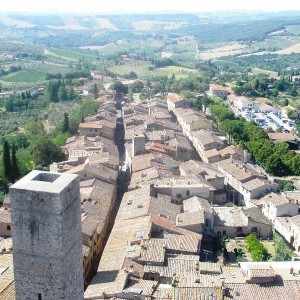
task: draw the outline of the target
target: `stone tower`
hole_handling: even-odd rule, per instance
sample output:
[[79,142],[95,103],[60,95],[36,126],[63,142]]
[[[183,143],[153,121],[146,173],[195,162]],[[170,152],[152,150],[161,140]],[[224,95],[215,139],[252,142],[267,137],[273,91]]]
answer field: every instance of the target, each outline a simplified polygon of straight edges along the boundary
[[135,134],[132,140],[132,156],[134,156],[142,154],[145,152],[145,138],[144,134]]
[[81,210],[79,188],[79,182],[77,175],[61,174],[37,171],[33,171],[13,185],[10,189],[12,216],[13,255],[16,295],[16,300],[82,300],[84,291],[82,251]]

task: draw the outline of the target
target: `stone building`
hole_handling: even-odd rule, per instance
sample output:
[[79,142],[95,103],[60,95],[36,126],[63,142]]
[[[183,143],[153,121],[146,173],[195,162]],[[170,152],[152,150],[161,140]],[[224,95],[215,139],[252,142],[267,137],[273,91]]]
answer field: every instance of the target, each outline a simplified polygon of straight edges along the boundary
[[37,171],[33,171],[10,188],[12,216],[12,233],[14,253],[14,271],[16,294],[16,300],[30,300],[34,299],[41,300],[70,300],[82,300],[84,288],[83,283],[82,239],[81,230],[81,215],[78,176]]

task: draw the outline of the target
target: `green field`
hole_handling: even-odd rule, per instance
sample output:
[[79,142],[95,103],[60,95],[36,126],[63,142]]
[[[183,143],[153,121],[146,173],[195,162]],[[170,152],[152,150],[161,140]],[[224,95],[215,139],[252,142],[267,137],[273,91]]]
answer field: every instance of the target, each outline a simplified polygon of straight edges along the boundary
[[268,77],[273,77],[273,78],[278,76],[278,73],[273,71],[256,68],[253,68],[252,71],[252,73],[256,75],[261,74],[265,74],[270,76]]
[[87,60],[95,60],[97,56],[96,54],[92,53],[87,53],[81,52],[78,50],[61,49],[55,48],[47,48],[46,54],[47,56],[51,56],[63,59],[69,61],[76,61],[83,58]]
[[216,60],[212,62],[216,65],[216,66],[224,68],[228,68],[235,71],[240,71],[241,69],[237,63],[236,65],[236,63],[223,60]]
[[131,71],[135,72],[138,76],[139,78],[144,79],[153,77],[158,76],[172,76],[172,74],[174,74],[176,78],[182,78],[190,76],[192,74],[196,74],[200,73],[196,70],[182,67],[174,66],[170,66],[162,68],[157,68],[153,70],[149,70],[150,64],[136,63],[128,63],[130,64],[126,64],[109,68],[109,71],[121,76],[125,74],[129,74]]
[[45,80],[45,73],[38,71],[32,70],[28,70],[24,69],[13,73],[11,73],[0,78],[1,81],[10,82],[26,82],[24,83],[36,82]]

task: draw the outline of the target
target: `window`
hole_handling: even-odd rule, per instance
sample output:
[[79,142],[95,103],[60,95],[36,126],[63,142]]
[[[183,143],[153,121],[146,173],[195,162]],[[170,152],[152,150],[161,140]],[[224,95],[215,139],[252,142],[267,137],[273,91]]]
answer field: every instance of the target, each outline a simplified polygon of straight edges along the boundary
[[189,196],[190,195],[190,191],[188,191],[190,190],[186,191],[186,195]]
[[252,230],[253,233],[256,233],[257,231],[257,227],[253,227]]
[[41,293],[38,293],[38,300],[42,300],[42,296]]
[[177,194],[177,198],[181,198],[182,195],[181,194]]
[[9,230],[11,230],[11,226],[9,225],[7,225],[7,230],[11,231]]
[[223,236],[226,236],[226,230],[223,230]]

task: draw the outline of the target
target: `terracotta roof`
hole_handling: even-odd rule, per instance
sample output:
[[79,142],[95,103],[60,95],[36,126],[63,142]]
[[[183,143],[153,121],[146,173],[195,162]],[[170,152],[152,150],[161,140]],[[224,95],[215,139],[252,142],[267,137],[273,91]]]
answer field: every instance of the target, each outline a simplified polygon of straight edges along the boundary
[[223,90],[228,92],[229,88],[230,89],[229,87],[225,87],[219,84],[210,84],[210,89],[215,90]]
[[156,198],[155,197],[151,197],[150,206],[150,214],[152,215],[163,216],[167,217],[170,221],[175,221],[176,217],[177,214],[181,212],[181,205],[175,204],[171,202],[171,196],[168,195],[158,194]]
[[248,226],[248,219],[243,213],[241,209],[242,208],[232,207],[214,207],[213,209],[215,213],[214,222],[214,226],[218,226],[239,227],[244,227]]
[[242,185],[246,190],[251,191],[257,189],[261,187],[263,187],[271,183],[270,181],[258,178],[254,178],[242,184]]
[[297,141],[300,139],[296,137],[296,136],[291,133],[268,133],[268,135],[270,139],[270,140],[277,141],[284,141],[288,142]]
[[298,300],[299,298],[300,282],[296,281],[284,281],[280,284],[269,283],[253,284],[247,283],[225,284],[225,295],[224,300],[233,300],[231,299],[247,300],[252,299],[254,294],[256,299],[265,300],[275,299],[278,300],[285,299],[294,300]]
[[226,159],[228,160],[223,160],[218,162],[217,164],[223,173],[223,170],[240,181],[242,182],[246,180],[249,180],[256,177],[262,177],[264,178],[265,176],[261,174],[252,168],[250,168],[249,164],[245,164],[239,161],[234,161],[230,159]]
[[190,198],[183,201],[183,203],[184,211],[195,212],[202,210],[212,213],[212,208],[208,200],[201,198],[197,196],[194,196]]
[[191,233],[191,232],[185,229],[176,227],[175,222],[167,219],[163,217],[152,215],[151,218],[151,222],[158,227],[170,233],[183,234]]
[[197,141],[198,143],[204,146],[213,143],[217,143],[225,147],[225,146],[223,142],[215,133],[215,132],[208,130],[202,129],[194,132],[193,133],[193,138],[198,140]]
[[101,129],[103,126],[101,124],[91,123],[80,123],[79,128],[80,129],[86,128],[87,129],[91,128],[92,129]]
[[219,157],[221,156],[218,150],[214,149],[210,149],[212,150],[203,151],[203,156],[207,158],[208,159],[210,158],[219,156]]
[[274,193],[270,193],[266,195],[260,200],[264,201],[262,202],[267,204],[270,203],[274,205],[274,206],[278,206],[286,204],[290,202],[290,200],[286,197],[283,195]]
[[272,222],[265,216],[259,208],[255,207],[250,207],[252,208],[245,209],[244,208],[243,213],[249,218],[258,223],[261,223],[266,224],[272,226]]
[[162,239],[156,238],[152,238],[147,241],[144,241],[141,248],[141,255],[139,259],[137,259],[141,261],[145,264],[149,264],[147,263],[154,264],[163,264],[165,260],[165,252],[166,242]]
[[204,211],[197,211],[193,212],[186,212],[178,214],[176,220],[176,226],[181,227],[190,226],[195,225],[204,224]]
[[222,300],[222,293],[220,288],[216,287],[180,287],[178,288],[174,288],[174,298],[171,299],[182,300],[188,300],[186,299],[193,300]]
[[169,93],[167,97],[168,100],[175,103],[176,102],[178,102],[183,100],[185,99],[178,94],[173,93]]

